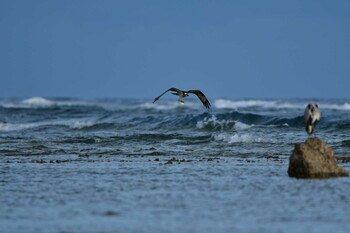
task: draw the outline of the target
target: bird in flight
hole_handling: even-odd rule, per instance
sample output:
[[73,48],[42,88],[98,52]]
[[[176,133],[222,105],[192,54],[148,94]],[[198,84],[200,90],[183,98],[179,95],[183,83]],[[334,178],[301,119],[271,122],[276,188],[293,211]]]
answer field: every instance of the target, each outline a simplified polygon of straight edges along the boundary
[[209,109],[211,105],[210,103],[204,94],[199,90],[195,90],[183,91],[176,88],[170,88],[154,99],[153,103],[154,103],[162,96],[169,91],[172,91],[172,94],[176,95],[180,96],[179,97],[178,101],[182,104],[184,104],[185,103],[183,99],[188,96],[189,96],[189,93],[194,94],[196,95],[207,109]]
[[317,104],[315,103],[309,103],[305,109],[304,115],[304,119],[305,123],[306,131],[309,135],[313,134],[315,130],[316,124],[320,119],[321,116],[319,108]]

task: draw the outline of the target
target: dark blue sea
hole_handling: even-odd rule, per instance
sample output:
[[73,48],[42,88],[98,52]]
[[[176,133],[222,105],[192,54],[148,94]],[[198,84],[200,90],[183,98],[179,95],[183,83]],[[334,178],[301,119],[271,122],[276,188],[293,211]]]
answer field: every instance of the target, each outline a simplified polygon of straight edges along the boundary
[[[153,104],[151,99],[84,99],[35,97],[26,99],[0,99],[0,228],[2,233],[13,232],[39,233],[92,232],[153,232],[254,232],[258,233],[289,232],[350,232],[350,178],[321,179],[303,180],[291,178],[287,174],[289,159],[295,144],[304,142],[308,137],[304,128],[303,117],[304,109],[310,100],[298,99],[261,99],[211,99],[212,109],[206,110],[196,98],[189,98],[183,106],[170,96]],[[316,130],[316,136],[329,144],[337,157],[350,157],[350,99],[330,100],[316,99],[321,112],[321,118]],[[340,159],[338,164],[350,173],[350,164]]]

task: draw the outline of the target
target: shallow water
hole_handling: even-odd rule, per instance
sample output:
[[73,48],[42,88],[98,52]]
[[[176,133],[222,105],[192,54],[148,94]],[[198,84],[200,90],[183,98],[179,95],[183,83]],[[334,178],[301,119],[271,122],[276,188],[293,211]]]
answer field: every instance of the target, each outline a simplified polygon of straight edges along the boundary
[[[301,100],[214,100],[211,111],[207,111],[195,100],[191,100],[183,106],[174,101],[166,100],[151,104],[149,100],[94,100],[33,98],[25,100],[15,99],[0,101],[0,226],[1,232],[347,232],[350,227],[350,178],[319,180],[299,180],[287,177],[289,157],[295,143],[304,141],[307,137],[304,131],[302,114],[307,101]],[[323,117],[317,128],[317,135],[331,145],[337,156],[348,156],[350,116],[349,100],[318,100]],[[349,173],[350,163],[340,163]]]

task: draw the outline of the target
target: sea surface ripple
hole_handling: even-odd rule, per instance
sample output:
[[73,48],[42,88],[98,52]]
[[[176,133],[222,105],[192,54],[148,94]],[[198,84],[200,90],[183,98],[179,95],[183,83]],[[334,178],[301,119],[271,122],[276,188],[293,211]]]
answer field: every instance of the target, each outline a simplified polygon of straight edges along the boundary
[[[183,106],[174,99],[162,99],[154,104],[150,99],[86,99],[33,97],[26,99],[0,99],[0,226],[1,232],[346,232],[350,227],[350,178],[323,180],[298,180],[287,177],[289,157],[296,143],[304,142],[308,136],[304,130],[303,111],[309,100],[299,99],[282,100],[224,99],[213,99],[211,110],[206,110],[196,98],[189,98]],[[316,136],[327,142],[339,157],[350,157],[350,100],[316,100],[321,110],[321,120],[317,126]],[[349,171],[349,163],[342,163],[343,167]]]

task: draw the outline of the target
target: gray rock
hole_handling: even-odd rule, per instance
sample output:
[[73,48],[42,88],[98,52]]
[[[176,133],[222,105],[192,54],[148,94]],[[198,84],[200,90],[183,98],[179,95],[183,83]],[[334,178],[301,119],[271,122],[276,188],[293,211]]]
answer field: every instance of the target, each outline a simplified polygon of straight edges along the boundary
[[337,166],[337,160],[332,149],[324,142],[317,138],[308,138],[304,144],[296,144],[293,152],[290,158],[288,173],[290,177],[303,178],[326,178],[335,177],[348,176],[347,171]]

